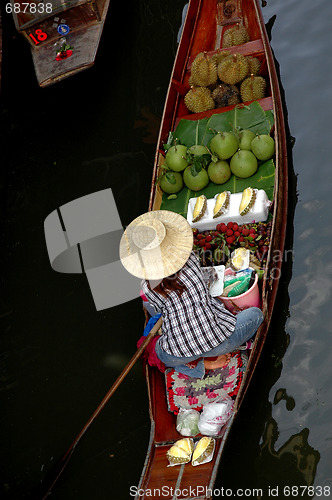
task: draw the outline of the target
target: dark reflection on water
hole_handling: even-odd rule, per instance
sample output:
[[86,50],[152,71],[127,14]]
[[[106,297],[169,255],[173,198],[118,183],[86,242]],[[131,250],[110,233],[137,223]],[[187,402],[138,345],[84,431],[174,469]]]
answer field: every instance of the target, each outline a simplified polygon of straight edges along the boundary
[[[95,67],[64,82],[43,90],[37,89],[28,46],[15,33],[8,15],[3,15],[5,28],[1,107],[2,166],[1,173],[1,276],[2,292],[0,316],[0,443],[1,465],[0,498],[36,498],[40,485],[81,429],[133,353],[144,322],[139,300],[98,313],[94,309],[87,282],[83,276],[58,274],[50,269],[43,234],[43,220],[56,207],[85,194],[111,186],[124,226],[147,209],[156,139],[176,47],[176,39],[185,0],[126,2],[124,15],[123,5],[112,2]],[[215,487],[262,488],[267,499],[268,487],[290,485],[331,485],[331,397],[331,364],[328,360],[331,328],[328,313],[331,267],[326,264],[331,246],[329,211],[330,168],[327,161],[329,123],[323,116],[319,94],[330,96],[331,71],[322,66],[318,53],[332,54],[328,23],[332,13],[329,5],[317,28],[303,29],[308,19],[314,18],[315,8],[310,0],[285,2],[270,0],[263,11],[272,35],[272,45],[279,63],[288,108],[290,157],[295,162],[290,167],[290,210],[287,246],[294,253],[294,262],[285,262],[272,326],[258,367],[227,444]],[[139,363],[130,374],[79,445],[54,490],[54,499],[129,499],[129,487],[138,483],[148,443],[150,427],[145,383]],[[310,146],[310,139],[315,130],[321,130],[316,147]],[[321,169],[326,183],[316,182],[317,164]],[[316,227],[325,239],[315,239]],[[291,155],[292,135],[297,139]],[[320,92],[316,93],[318,68]],[[320,295],[320,286],[325,287],[326,294]]]

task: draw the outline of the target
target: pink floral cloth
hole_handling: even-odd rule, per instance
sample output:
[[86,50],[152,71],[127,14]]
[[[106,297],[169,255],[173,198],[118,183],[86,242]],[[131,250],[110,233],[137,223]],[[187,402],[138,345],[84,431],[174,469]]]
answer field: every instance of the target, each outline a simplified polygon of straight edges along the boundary
[[220,397],[224,397],[227,395],[231,397],[236,395],[240,386],[247,363],[247,354],[243,351],[236,351],[232,353],[231,358],[227,366],[213,370],[209,370],[202,379],[196,378],[177,372],[172,368],[166,369],[165,373],[167,393],[168,410],[177,415],[180,408],[201,410],[206,403],[213,401]]

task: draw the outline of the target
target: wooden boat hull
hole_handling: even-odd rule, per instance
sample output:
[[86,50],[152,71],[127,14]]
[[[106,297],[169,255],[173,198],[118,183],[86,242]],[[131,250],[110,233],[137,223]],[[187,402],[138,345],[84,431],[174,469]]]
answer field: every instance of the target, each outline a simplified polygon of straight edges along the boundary
[[[16,4],[22,3],[22,9],[27,9],[24,14],[14,14],[14,19],[17,30],[30,42],[33,62],[38,83],[43,88],[91,67],[94,63],[109,6],[109,0],[89,0],[69,1],[65,3],[66,9],[61,8],[61,2],[53,0],[53,9],[51,15],[46,16],[46,11],[39,16],[30,14],[25,2],[20,1]],[[72,48],[60,58],[57,55],[63,41]],[[46,1],[45,6],[50,4]]]
[[[167,410],[164,376],[156,369],[146,366],[146,377],[149,395],[151,424],[151,437],[148,451],[139,486],[139,493],[136,498],[172,499],[176,488],[179,495],[175,498],[200,499],[211,498],[220,459],[227,437],[247,389],[260,356],[270,324],[278,287],[283,256],[286,231],[288,183],[286,133],[280,91],[273,56],[267,35],[261,11],[256,0],[229,0],[235,7],[235,14],[241,17],[249,32],[252,41],[229,50],[259,57],[262,61],[262,70],[268,81],[268,96],[258,101],[264,110],[272,110],[274,114],[274,135],[276,147],[276,167],[273,206],[272,204],[273,222],[270,246],[262,289],[262,308],[265,318],[256,335],[255,341],[234,407],[233,415],[223,429],[218,439],[213,461],[199,467],[186,466],[167,467],[166,451],[172,443],[182,437],[176,430],[176,417]],[[216,40],[220,34],[220,27],[217,22],[218,9],[217,4],[225,3],[208,0],[190,0],[167,94],[157,146],[149,207],[150,211],[160,209],[162,193],[156,182],[162,144],[167,142],[169,132],[173,131],[181,118],[196,120],[217,113],[225,112],[231,108],[214,109],[200,114],[189,114],[184,105],[183,98],[188,89],[188,70],[194,57],[202,51],[212,52],[216,47]]]

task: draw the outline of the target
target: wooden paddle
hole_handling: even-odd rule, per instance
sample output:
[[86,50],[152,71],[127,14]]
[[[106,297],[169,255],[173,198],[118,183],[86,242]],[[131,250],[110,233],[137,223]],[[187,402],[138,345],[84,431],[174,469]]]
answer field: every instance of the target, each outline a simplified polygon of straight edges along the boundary
[[135,364],[152,339],[156,334],[161,326],[162,322],[162,317],[160,317],[134,355],[116,380],[95,411],[91,416],[73,442],[58,464],[57,470],[53,479],[46,493],[42,498],[45,500],[50,493],[54,485],[63,471],[78,444],[93,422],[95,420],[111,397],[120,385],[126,376]]

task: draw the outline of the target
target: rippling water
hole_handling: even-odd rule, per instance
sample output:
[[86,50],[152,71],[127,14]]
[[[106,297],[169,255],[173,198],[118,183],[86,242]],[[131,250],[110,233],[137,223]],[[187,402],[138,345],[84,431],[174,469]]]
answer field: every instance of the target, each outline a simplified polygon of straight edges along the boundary
[[[85,277],[59,274],[50,269],[44,241],[43,220],[55,207],[90,192],[111,186],[124,225],[147,208],[155,144],[176,45],[176,39],[185,0],[126,2],[126,20],[121,5],[111,5],[95,68],[47,89],[37,89],[28,47],[15,33],[8,15],[3,14],[5,28],[1,102],[2,169],[1,174],[1,279],[2,283],[0,369],[1,406],[0,425],[1,473],[0,498],[34,498],[39,484],[76,436],[133,353],[143,320],[139,300],[96,314]],[[332,486],[331,374],[331,256],[330,189],[331,127],[328,116],[331,101],[332,43],[330,32],[332,2],[301,0],[269,0],[262,13],[271,30],[273,50],[278,61],[288,111],[289,145],[296,139],[291,155],[290,210],[287,253],[273,324],[257,370],[226,447],[216,483],[217,488],[261,488],[266,499],[270,488],[279,486],[279,498],[284,498],[284,486],[314,486],[318,498],[320,486]],[[129,487],[138,483],[149,437],[149,421],[145,383],[138,363],[80,444],[53,492],[54,499],[129,499]],[[314,497],[308,489],[302,498]]]

